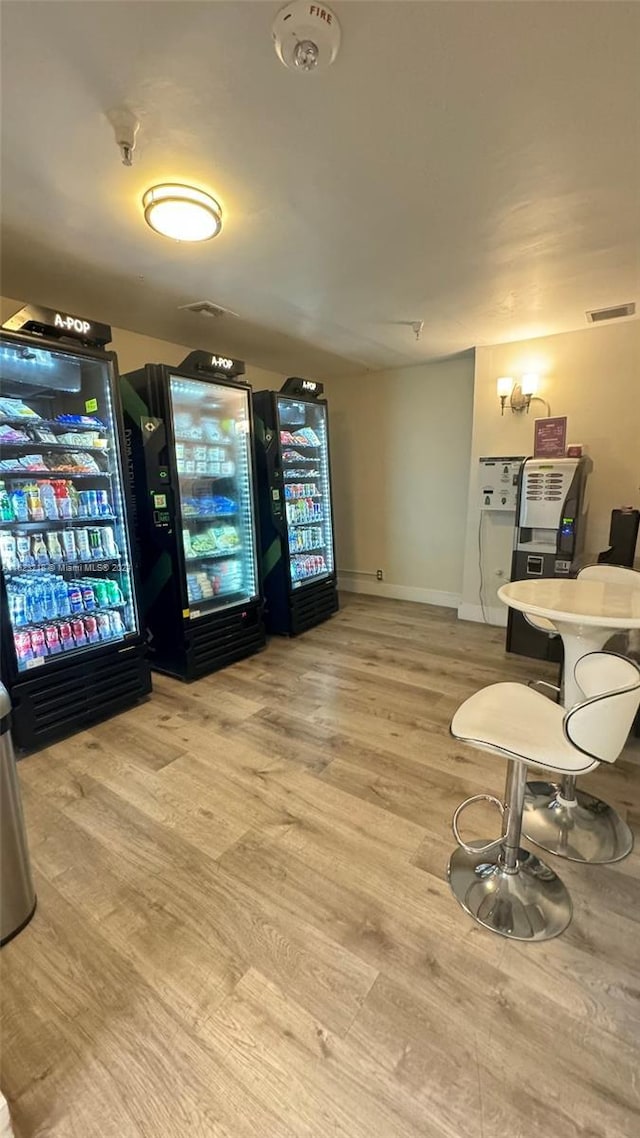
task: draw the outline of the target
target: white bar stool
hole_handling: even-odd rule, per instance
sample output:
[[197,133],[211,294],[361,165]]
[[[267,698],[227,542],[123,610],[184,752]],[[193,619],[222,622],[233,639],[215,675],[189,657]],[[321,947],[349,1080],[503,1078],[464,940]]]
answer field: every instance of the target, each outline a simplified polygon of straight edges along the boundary
[[[633,847],[633,835],[628,825],[608,803],[578,788],[575,775],[566,774],[561,781],[538,780],[527,782],[522,829],[526,838],[547,851],[570,860],[595,864],[611,863],[626,857]],[[632,589],[640,590],[640,573],[630,568],[596,563],[583,568],[578,575],[578,580],[591,580],[624,585]],[[547,618],[524,613],[525,619],[534,627],[550,636],[560,635],[553,622]],[[612,633],[605,629],[601,641],[602,647]],[[553,688],[553,685],[534,681],[531,686]],[[561,689],[557,689],[558,698],[562,699]]]
[[[569,925],[572,912],[571,898],[561,880],[546,863],[519,846],[528,766],[574,776],[596,769],[600,762],[614,763],[622,750],[640,703],[640,669],[631,661],[611,653],[595,652],[583,656],[576,665],[575,678],[587,698],[567,711],[524,684],[505,683],[489,686],[470,697],[457,711],[449,728],[454,737],[475,748],[509,759],[504,801],[486,793],[472,796],[456,808],[452,828],[458,845],[448,865],[449,884],[460,905],[481,925],[505,937],[527,941],[543,941],[558,935]],[[493,801],[504,817],[500,839],[490,842],[464,842],[458,829],[461,812],[479,800]]]

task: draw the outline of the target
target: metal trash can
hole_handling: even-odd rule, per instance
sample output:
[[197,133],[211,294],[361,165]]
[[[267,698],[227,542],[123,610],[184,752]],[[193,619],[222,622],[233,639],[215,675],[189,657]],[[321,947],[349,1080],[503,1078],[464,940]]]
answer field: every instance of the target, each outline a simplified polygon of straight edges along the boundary
[[0,683],[0,946],[9,941],[23,929],[32,917],[36,906],[36,898],[32,880],[24,821],[10,728],[11,702],[6,688]]

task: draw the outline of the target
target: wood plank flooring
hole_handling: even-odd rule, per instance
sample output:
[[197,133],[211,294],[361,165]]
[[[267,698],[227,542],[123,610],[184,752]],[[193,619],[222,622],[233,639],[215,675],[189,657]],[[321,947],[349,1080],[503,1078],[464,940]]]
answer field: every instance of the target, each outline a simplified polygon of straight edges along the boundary
[[[553,677],[548,666],[504,654],[503,631],[459,622],[450,610],[346,595],[335,619],[295,641],[273,640],[263,654],[188,687],[158,676],[150,702],[19,763],[39,900],[37,914],[28,929],[2,951],[2,1088],[9,1101],[18,1138],[630,1138],[640,1132],[640,850],[617,866],[584,868],[560,862],[559,870],[574,897],[575,919],[563,938],[531,947],[497,938],[475,925],[455,903],[446,883],[452,809],[469,793],[502,790],[503,764],[451,741],[447,725],[457,705],[480,686],[507,678]],[[589,783],[640,828],[640,755],[636,744],[615,767],[589,776]],[[495,817],[478,810],[476,828],[494,835]]]

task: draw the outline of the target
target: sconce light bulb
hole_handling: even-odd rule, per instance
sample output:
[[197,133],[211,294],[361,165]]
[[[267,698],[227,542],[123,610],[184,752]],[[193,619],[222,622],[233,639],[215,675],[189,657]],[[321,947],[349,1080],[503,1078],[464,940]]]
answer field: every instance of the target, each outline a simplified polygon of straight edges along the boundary
[[514,384],[512,377],[501,377],[497,379],[497,394],[501,399],[507,397],[511,394]]
[[535,395],[538,389],[539,376],[535,373],[525,373],[522,377],[521,387],[523,395],[526,396],[531,397]]

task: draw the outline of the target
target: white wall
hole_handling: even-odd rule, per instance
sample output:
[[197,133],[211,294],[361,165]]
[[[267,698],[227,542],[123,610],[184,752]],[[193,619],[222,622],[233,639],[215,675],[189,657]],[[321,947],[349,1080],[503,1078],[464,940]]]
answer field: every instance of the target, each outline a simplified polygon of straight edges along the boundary
[[[109,347],[117,353],[119,370],[121,374],[137,369],[147,363],[164,363],[176,367],[190,351],[199,346],[195,341],[190,347],[150,337],[135,332],[113,327],[112,331],[113,339]],[[251,364],[247,362],[245,379],[257,390],[265,388],[279,388],[284,380],[282,376]],[[7,319],[26,302],[0,296],[0,324]]]
[[[334,483],[337,559],[341,586],[363,592],[457,606],[461,593],[473,391],[473,357],[382,372],[361,374],[324,383],[329,403]],[[375,571],[383,568],[384,583],[376,582]]]
[[[478,457],[493,455],[532,455],[534,417],[547,414],[541,404],[533,404],[529,414],[514,414],[507,408],[502,418],[496,390],[496,377],[507,375],[517,378],[525,371],[537,371],[541,377],[541,395],[550,402],[552,415],[568,415],[568,441],[584,443],[594,465],[590,480],[590,500],[586,550],[592,557],[607,546],[611,511],[615,506],[640,505],[640,321],[635,320],[558,335],[476,349],[472,447],[464,562],[463,602],[458,614],[463,618],[481,620],[478,533],[480,517],[478,489]],[[506,610],[495,594],[503,579],[509,580],[515,515],[487,514],[483,521],[484,606],[490,623],[506,624]]]

